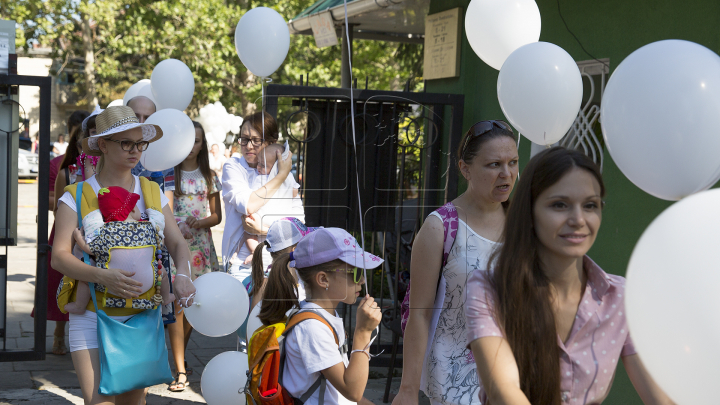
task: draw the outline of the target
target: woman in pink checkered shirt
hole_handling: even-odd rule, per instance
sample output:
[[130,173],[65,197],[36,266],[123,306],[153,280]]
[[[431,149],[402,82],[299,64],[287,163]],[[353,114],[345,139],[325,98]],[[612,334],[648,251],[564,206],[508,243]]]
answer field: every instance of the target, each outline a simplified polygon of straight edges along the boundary
[[618,361],[622,360],[633,384],[645,404],[673,404],[653,381],[637,355],[628,331],[624,307],[625,279],[605,272],[586,255],[594,242],[601,224],[604,189],[601,175],[596,165],[582,153],[558,147],[541,152],[530,161],[522,174],[507,214],[504,243],[490,259],[493,271],[475,270],[468,283],[465,309],[468,341],[474,356],[481,381],[480,400],[492,404],[600,404],[608,395]]

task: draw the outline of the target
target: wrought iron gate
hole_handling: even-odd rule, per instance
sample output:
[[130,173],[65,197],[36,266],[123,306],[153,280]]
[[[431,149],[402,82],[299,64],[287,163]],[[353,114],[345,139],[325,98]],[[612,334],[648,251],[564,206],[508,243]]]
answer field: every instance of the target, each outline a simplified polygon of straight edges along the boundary
[[[373,360],[373,366],[388,366],[388,382],[385,398],[401,348],[400,338],[399,305],[404,295],[409,277],[410,251],[414,237],[429,213],[441,205],[457,196],[459,175],[453,152],[458,148],[462,135],[464,95],[379,91],[354,89],[356,155],[353,149],[349,89],[280,85],[269,85],[266,92],[265,109],[277,119],[283,136],[288,139],[296,156],[295,176],[301,186],[300,192],[304,202],[306,221],[309,226],[332,226],[344,228],[359,238],[364,236],[367,249],[384,258],[385,262],[378,271],[368,274],[368,290],[379,302],[383,311],[383,324],[373,352],[378,353],[384,350],[385,354]],[[345,306],[341,309],[351,338],[353,312],[351,307]],[[357,186],[359,185],[365,235],[360,235]]]

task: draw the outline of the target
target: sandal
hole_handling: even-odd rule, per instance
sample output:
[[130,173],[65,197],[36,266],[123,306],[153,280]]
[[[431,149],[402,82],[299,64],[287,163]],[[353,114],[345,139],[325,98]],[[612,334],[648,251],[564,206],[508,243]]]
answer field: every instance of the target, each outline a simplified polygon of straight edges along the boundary
[[[183,372],[178,372],[177,375],[176,379],[168,386],[168,390],[172,392],[181,392],[185,389],[188,384],[187,377],[187,373]],[[187,381],[183,382],[179,382],[178,380],[180,379],[180,375],[184,375]]]
[[63,355],[67,354],[67,350],[65,344],[65,336],[63,335],[54,335],[54,340],[52,348],[52,353],[56,355]]
[[184,366],[186,370],[186,376],[191,376],[193,373],[193,369],[188,366],[187,361],[184,361]]

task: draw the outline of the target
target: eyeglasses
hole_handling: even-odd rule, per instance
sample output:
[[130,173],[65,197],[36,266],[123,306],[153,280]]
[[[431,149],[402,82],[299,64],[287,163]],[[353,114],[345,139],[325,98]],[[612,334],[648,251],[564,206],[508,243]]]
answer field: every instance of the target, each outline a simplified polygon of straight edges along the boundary
[[239,138],[241,146],[246,146],[250,141],[255,146],[261,146],[263,142],[264,141],[260,138],[253,138],[241,137]]
[[149,147],[149,142],[145,141],[135,142],[127,140],[122,140],[122,141],[111,139],[106,140],[120,144],[122,151],[131,152],[135,146],[140,153],[144,151]]
[[509,124],[501,120],[488,120],[478,122],[471,127],[466,134],[461,156],[465,154],[468,145],[470,140],[474,138],[482,135],[492,130],[494,126],[512,133],[512,129]]

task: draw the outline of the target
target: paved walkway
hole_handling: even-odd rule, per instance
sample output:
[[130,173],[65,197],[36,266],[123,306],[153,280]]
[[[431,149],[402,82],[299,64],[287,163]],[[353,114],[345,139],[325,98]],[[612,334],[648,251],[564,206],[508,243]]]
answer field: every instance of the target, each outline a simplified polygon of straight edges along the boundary
[[[19,184],[18,225],[19,241],[18,246],[9,249],[7,300],[7,349],[31,348],[34,342],[33,320],[30,316],[34,300],[36,240],[37,184]],[[70,354],[57,356],[50,353],[53,340],[54,322],[47,322],[47,355],[44,361],[0,363],[0,404],[83,404],[76,374],[73,368]],[[152,387],[147,398],[147,404],[195,404],[204,403],[200,388],[200,378],[205,364],[219,353],[236,350],[236,339],[232,336],[213,338],[194,333],[191,337],[186,353],[188,365],[193,368],[194,374],[189,377],[190,385],[183,393],[170,393],[165,384]],[[376,404],[381,405],[385,384],[385,368],[372,368],[371,375],[377,378],[369,380],[365,396]],[[222,228],[213,230],[216,246],[221,247]],[[392,392],[397,392],[400,378],[394,378]],[[429,404],[426,399],[420,404]]]

